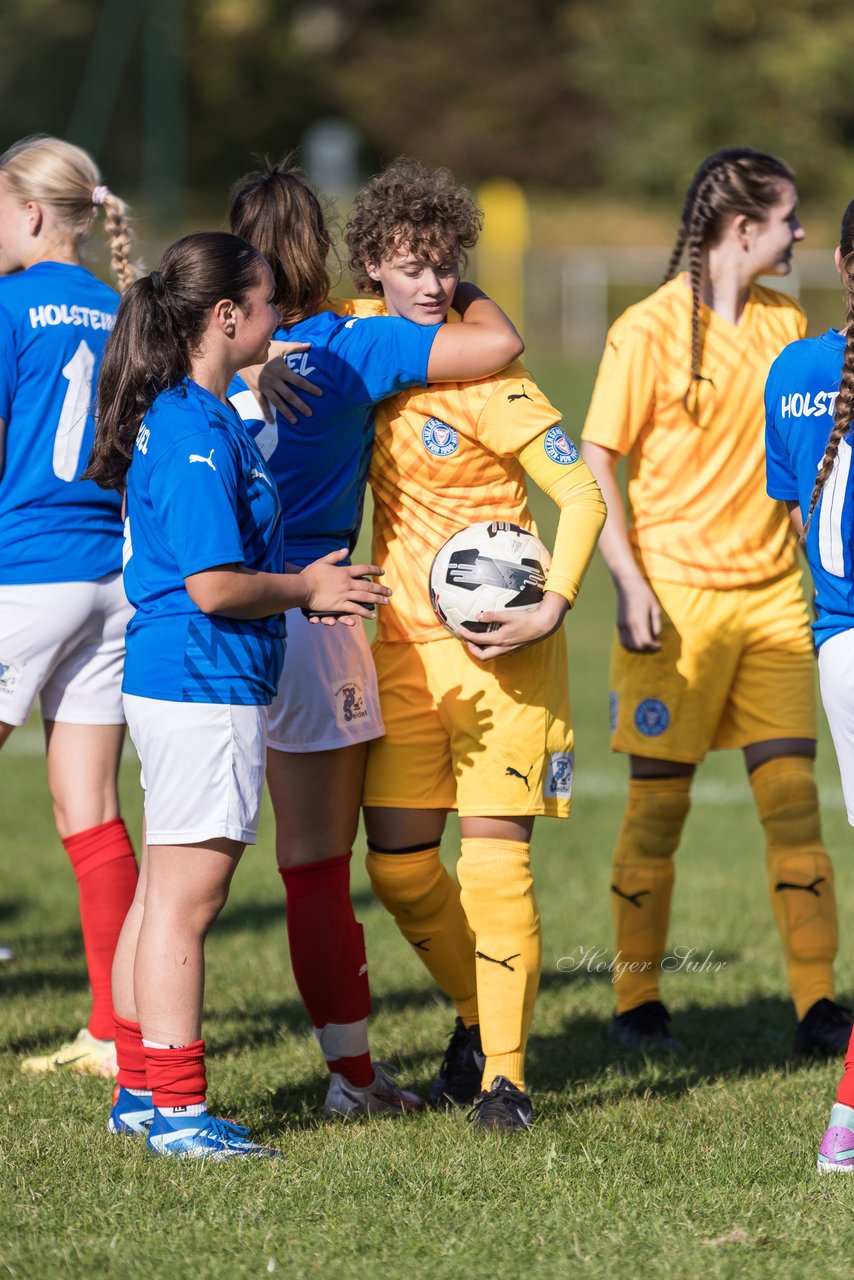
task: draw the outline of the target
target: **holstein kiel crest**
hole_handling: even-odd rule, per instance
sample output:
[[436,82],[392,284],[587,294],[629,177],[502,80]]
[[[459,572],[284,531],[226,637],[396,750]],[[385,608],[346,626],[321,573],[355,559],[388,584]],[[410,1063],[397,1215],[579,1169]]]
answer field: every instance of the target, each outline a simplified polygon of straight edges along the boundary
[[546,434],[544,441],[544,448],[549,458],[556,463],[567,465],[574,463],[578,460],[579,455],[576,447],[566,435],[560,426],[554,426]]
[[436,456],[445,457],[454,453],[458,446],[458,434],[455,429],[437,418],[430,418],[422,429],[422,440],[426,449]]

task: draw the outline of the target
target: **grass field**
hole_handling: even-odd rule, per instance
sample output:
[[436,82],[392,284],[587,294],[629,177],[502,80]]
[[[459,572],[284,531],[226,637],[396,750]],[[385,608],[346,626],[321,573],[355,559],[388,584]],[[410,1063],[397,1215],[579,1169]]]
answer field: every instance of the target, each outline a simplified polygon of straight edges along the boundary
[[[152,1160],[138,1142],[107,1136],[108,1087],[101,1081],[73,1076],[23,1077],[17,1067],[22,1054],[52,1047],[83,1024],[88,1006],[73,881],[50,819],[37,725],[15,734],[2,758],[0,941],[14,945],[17,959],[0,970],[3,1114],[0,1130],[0,1265],[14,1277],[289,1276],[426,1278],[547,1277],[847,1277],[854,1230],[847,1218],[854,1180],[817,1178],[814,1159],[839,1074],[839,1064],[803,1067],[789,1058],[794,1022],[765,886],[762,838],[739,757],[714,757],[702,768],[680,856],[671,942],[710,964],[666,977],[665,996],[690,1050],[684,1058],[655,1062],[614,1053],[603,1040],[613,1001],[609,975],[594,966],[611,955],[608,889],[611,850],[621,814],[626,764],[607,750],[607,659],[612,611],[611,586],[597,563],[569,623],[577,755],[574,819],[568,824],[541,822],[535,833],[536,871],[545,932],[543,984],[533,1029],[528,1080],[540,1118],[532,1134],[514,1140],[472,1134],[463,1114],[345,1125],[324,1122],[319,1113],[325,1085],[315,1045],[290,974],[269,806],[257,847],[245,854],[228,906],[208,942],[207,1033],[212,1104],[288,1151],[286,1162],[209,1165]],[[375,1057],[400,1062],[406,1082],[425,1090],[438,1064],[453,1018],[367,887],[359,846],[354,862],[354,892],[368,942],[375,1007],[372,1030]],[[850,922],[854,908],[851,835],[842,807],[835,761],[825,733],[819,763],[826,841],[836,857],[841,920]],[[543,383],[574,424],[584,407],[590,371],[567,372],[543,362]],[[125,816],[135,832],[142,815],[136,766],[128,756],[121,773]],[[842,992],[851,991],[852,933],[844,927],[839,972]],[[443,848],[453,862],[456,830],[450,823]]]

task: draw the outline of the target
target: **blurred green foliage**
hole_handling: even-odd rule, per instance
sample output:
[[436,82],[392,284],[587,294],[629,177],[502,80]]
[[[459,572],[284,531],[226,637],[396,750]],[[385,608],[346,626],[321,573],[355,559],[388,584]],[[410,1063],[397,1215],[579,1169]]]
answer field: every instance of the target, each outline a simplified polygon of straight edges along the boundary
[[[179,50],[183,90],[166,108],[187,140],[178,180],[200,208],[221,207],[224,185],[252,165],[253,154],[279,154],[294,147],[312,121],[331,116],[351,120],[363,138],[361,162],[365,172],[403,151],[450,166],[468,181],[503,173],[535,186],[635,200],[679,197],[701,156],[722,145],[741,143],[778,151],[794,165],[811,199],[839,204],[849,191],[854,115],[845,32],[849,11],[840,0],[574,0],[330,0],[167,0],[167,4],[126,0],[7,0],[0,30],[0,95],[4,144],[33,131],[54,132],[93,146],[112,184],[133,195],[142,185],[141,169],[158,97],[158,40]],[[106,61],[96,77],[91,53],[112,21]],[[155,8],[173,32],[150,35]]]

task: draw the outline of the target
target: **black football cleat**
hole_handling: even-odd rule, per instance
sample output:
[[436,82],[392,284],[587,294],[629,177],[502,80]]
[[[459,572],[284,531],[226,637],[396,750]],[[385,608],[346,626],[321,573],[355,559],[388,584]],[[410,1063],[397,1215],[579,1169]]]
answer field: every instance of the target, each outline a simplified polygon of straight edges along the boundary
[[503,1076],[496,1076],[489,1092],[482,1092],[475,1101],[468,1118],[477,1129],[509,1132],[516,1131],[528,1131],[533,1127],[534,1113],[530,1097]]
[[660,1052],[685,1053],[685,1045],[669,1032],[670,1013],[661,1001],[648,1001],[621,1014],[615,1014],[608,1028],[607,1037],[612,1043],[653,1053]]
[[479,1025],[467,1027],[461,1018],[457,1017],[438,1075],[431,1087],[429,1095],[429,1105],[435,1109],[449,1109],[455,1106],[471,1105],[480,1091],[485,1060],[482,1050]]
[[823,998],[812,1005],[803,1018],[798,1022],[795,1034],[793,1048],[796,1055],[818,1059],[822,1059],[845,1055],[854,1025],[854,1015],[851,1010],[827,998]]

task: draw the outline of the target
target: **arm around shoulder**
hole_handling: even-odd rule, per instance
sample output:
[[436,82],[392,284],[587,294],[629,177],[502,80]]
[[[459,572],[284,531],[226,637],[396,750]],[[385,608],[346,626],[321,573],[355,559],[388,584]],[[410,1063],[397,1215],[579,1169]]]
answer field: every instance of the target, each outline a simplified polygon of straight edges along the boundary
[[524,342],[505,313],[479,289],[469,282],[459,282],[454,297],[454,307],[462,316],[462,324],[445,324],[441,326],[431,349],[427,371],[428,381],[470,381],[497,373],[518,358],[524,350]]

